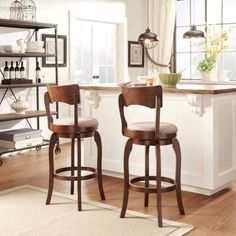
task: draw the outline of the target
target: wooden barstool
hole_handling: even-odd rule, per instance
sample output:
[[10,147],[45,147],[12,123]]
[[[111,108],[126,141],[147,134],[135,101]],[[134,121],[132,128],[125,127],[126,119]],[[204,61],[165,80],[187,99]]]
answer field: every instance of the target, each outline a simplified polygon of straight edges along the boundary
[[[78,104],[80,104],[80,92],[79,85],[75,84],[70,85],[54,86],[48,85],[47,88],[48,92],[45,93],[44,98],[48,122],[48,127],[52,132],[49,145],[49,184],[46,204],[50,204],[53,190],[54,178],[71,182],[71,194],[74,194],[74,181],[77,181],[78,203],[78,210],[82,211],[81,202],[81,181],[97,177],[98,179],[98,184],[100,195],[102,200],[105,200],[105,196],[103,188],[102,177],[102,147],[100,135],[98,131],[98,121],[93,118],[84,118],[78,117]],[[54,171],[54,151],[55,145],[58,145],[59,137],[64,138],[71,138],[71,166],[60,168]],[[97,147],[97,169],[90,167],[85,167],[81,166],[81,139],[83,138],[94,137]],[[74,106],[74,117],[55,119],[51,116],[50,107],[52,103],[63,103]],[[77,140],[77,167],[75,167],[74,158],[74,152],[75,140]],[[70,176],[61,175],[61,173],[70,171]],[[82,171],[87,171],[90,173],[86,175],[81,174]],[[77,175],[74,174],[77,169]]]
[[[162,212],[161,193],[176,190],[177,201],[180,214],[183,215],[185,214],[182,201],[181,186],[181,154],[179,142],[176,137],[177,135],[177,127],[173,124],[164,122],[160,122],[160,109],[162,106],[162,86],[138,87],[132,87],[124,86],[122,88],[122,92],[119,96],[119,106],[122,128],[122,134],[129,138],[126,143],[124,153],[124,188],[123,203],[120,217],[124,218],[125,216],[128,202],[129,188],[141,192],[145,192],[144,205],[148,206],[149,193],[157,193],[157,201],[158,223],[159,227],[163,227],[162,218]],[[129,180],[129,157],[133,144],[141,145],[145,145],[145,176],[137,177]],[[176,167],[175,180],[168,177],[161,177],[161,159],[160,146],[165,145],[169,145],[172,144],[176,157]],[[151,109],[155,109],[155,121],[151,122],[143,122],[127,123],[127,119],[125,115],[125,108],[132,105],[138,105],[147,107]],[[155,146],[156,156],[156,176],[149,176],[149,146]],[[150,186],[149,181],[154,179],[156,182],[156,186]],[[167,182],[170,184],[165,187],[161,185],[161,182]],[[144,186],[140,186],[140,182],[144,182]]]

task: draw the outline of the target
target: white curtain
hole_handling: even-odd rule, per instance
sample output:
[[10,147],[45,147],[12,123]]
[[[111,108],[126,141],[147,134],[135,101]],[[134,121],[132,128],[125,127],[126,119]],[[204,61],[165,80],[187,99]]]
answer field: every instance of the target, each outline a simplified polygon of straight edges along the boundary
[[[157,62],[163,64],[169,64],[171,57],[175,24],[176,12],[176,0],[149,0],[149,26],[152,32],[156,33],[159,36],[160,40],[155,48],[149,50],[151,57]],[[158,70],[158,72],[169,72],[169,68],[156,66],[149,61],[148,64],[148,69],[154,70]]]

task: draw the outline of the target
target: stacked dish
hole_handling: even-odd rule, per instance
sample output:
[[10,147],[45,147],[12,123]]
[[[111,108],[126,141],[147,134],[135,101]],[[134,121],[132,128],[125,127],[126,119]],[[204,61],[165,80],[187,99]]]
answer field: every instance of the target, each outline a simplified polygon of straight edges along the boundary
[[44,47],[43,49],[44,43],[44,41],[28,41],[26,44],[27,47],[26,52],[33,52],[44,53],[45,51]]

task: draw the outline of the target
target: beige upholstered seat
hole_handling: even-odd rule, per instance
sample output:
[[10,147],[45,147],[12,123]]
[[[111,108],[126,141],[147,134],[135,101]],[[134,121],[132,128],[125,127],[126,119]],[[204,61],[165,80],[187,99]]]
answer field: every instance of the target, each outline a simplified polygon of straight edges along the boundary
[[[72,118],[62,118],[60,119],[55,119],[53,123],[51,125],[51,130],[55,132],[59,132],[59,130],[63,130],[63,133],[73,133],[75,129],[74,123],[74,119]],[[86,118],[78,117],[78,124],[77,128],[78,132],[92,132],[97,130],[98,128],[98,121],[94,118]]]
[[[137,131],[141,131],[145,132],[145,134],[142,139],[145,139],[150,140],[155,139],[155,122],[134,122],[136,123],[132,123],[128,124],[129,135],[127,136],[130,138],[134,138],[135,140],[137,133]],[[176,126],[173,124],[165,122],[160,122],[160,129],[159,138],[161,139],[172,138],[176,137],[177,130],[178,130]],[[140,138],[140,136],[137,137]],[[148,131],[148,136],[147,134]]]

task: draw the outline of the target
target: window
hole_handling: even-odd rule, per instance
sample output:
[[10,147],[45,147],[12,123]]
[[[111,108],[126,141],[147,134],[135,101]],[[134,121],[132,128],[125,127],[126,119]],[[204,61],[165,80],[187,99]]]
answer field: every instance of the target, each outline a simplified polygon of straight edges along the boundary
[[74,40],[74,46],[73,50],[75,63],[74,69],[75,73],[75,79],[79,84],[92,83],[93,76],[99,76],[100,83],[109,83],[116,82],[117,78],[116,72],[117,64],[116,42],[117,34],[116,24],[110,23],[105,23],[92,21],[78,20],[76,22],[76,29],[77,29]]
[[[219,32],[226,29],[231,29],[230,39],[228,42],[229,47],[223,54],[219,56],[217,64],[217,75],[219,79],[221,71],[226,71],[230,72],[231,78],[236,80],[236,69],[235,65],[236,59],[236,13],[235,15],[236,4],[235,0],[178,0],[177,5],[176,31],[175,52],[175,70],[179,71],[183,70],[183,79],[200,79],[200,75],[196,69],[198,62],[206,56],[199,43],[204,39],[195,39],[191,40],[183,39],[183,33],[190,29],[190,25],[195,24],[199,30],[205,31],[205,25],[215,25],[215,29]],[[190,9],[190,1],[192,1],[191,4],[192,9]]]

